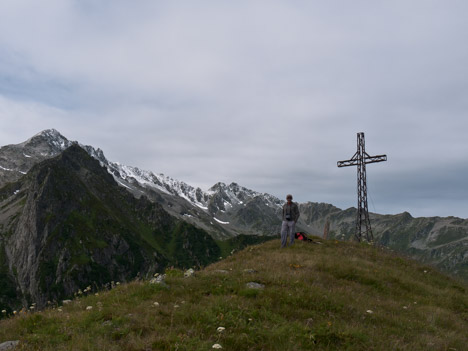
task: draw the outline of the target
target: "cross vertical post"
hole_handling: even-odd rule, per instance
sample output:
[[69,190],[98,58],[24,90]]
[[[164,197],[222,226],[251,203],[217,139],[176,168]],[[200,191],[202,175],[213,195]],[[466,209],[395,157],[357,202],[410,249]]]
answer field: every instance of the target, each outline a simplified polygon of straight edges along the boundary
[[362,132],[357,133],[357,151],[351,159],[337,162],[337,167],[357,166],[357,180],[358,202],[356,221],[355,235],[356,241],[361,241],[363,232],[365,235],[365,239],[369,242],[373,242],[373,235],[368,211],[367,192],[366,169],[366,164],[387,161],[387,156],[383,155],[371,156],[366,153],[365,148],[365,142],[364,133]]

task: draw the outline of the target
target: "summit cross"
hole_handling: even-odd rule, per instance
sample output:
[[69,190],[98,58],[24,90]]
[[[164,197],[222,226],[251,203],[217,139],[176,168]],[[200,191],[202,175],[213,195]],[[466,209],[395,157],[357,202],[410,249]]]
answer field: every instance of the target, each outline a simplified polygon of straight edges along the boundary
[[382,155],[370,156],[365,150],[365,143],[364,132],[357,133],[357,151],[351,159],[337,162],[337,166],[340,167],[357,166],[357,177],[358,199],[358,204],[356,220],[355,237],[357,241],[361,241],[363,232],[365,235],[365,239],[369,242],[373,242],[373,235],[370,222],[368,209],[367,194],[366,171],[366,164],[387,161],[387,155]]

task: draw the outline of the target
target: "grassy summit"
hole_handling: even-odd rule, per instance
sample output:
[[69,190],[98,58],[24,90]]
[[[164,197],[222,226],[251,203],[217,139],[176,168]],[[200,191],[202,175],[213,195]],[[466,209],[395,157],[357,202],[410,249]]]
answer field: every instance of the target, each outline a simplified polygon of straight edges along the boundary
[[[260,245],[249,247],[186,278],[181,270],[168,270],[164,285],[140,281],[119,285],[112,290],[79,298],[64,306],[35,313],[28,312],[0,322],[0,343],[9,340],[20,340],[19,350],[210,350],[217,344],[226,350],[466,350],[468,323],[468,299],[466,283],[456,281],[429,268],[367,245],[328,241],[320,245],[298,242],[293,247],[281,250],[278,239]],[[253,289],[246,286],[250,281],[264,285],[264,289]]]

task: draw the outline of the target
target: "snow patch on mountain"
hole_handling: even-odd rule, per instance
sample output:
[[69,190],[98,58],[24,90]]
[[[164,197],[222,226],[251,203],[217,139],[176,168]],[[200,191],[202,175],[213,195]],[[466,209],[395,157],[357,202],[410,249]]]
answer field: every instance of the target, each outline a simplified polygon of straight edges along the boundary
[[229,222],[225,222],[218,219],[214,217],[213,217],[215,221],[219,223],[224,225],[229,224]]

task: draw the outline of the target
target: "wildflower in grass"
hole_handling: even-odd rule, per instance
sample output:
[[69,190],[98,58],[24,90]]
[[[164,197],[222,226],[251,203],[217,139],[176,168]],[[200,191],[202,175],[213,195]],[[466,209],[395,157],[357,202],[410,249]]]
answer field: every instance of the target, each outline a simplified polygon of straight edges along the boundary
[[225,327],[218,327],[217,330],[220,334],[221,333],[225,331]]
[[16,315],[18,313],[15,309],[15,311],[13,311],[13,314]]
[[58,312],[62,312],[63,310],[60,308],[57,309]]
[[180,306],[176,304],[175,303],[174,308],[179,308]]
[[5,314],[6,314],[7,311],[6,310],[2,310],[2,313]]
[[367,310],[366,312],[370,314],[371,314],[375,313],[371,310]]
[[153,305],[153,306],[158,307],[159,305],[159,303],[158,302],[154,302]]
[[403,306],[403,309],[408,309],[408,307],[407,306]]
[[35,308],[36,307],[32,305],[31,307],[30,305],[30,310],[34,310]]
[[94,308],[92,306],[88,306],[87,305],[86,310],[91,310]]
[[219,344],[215,344],[211,347],[214,349],[222,349],[222,346]]

